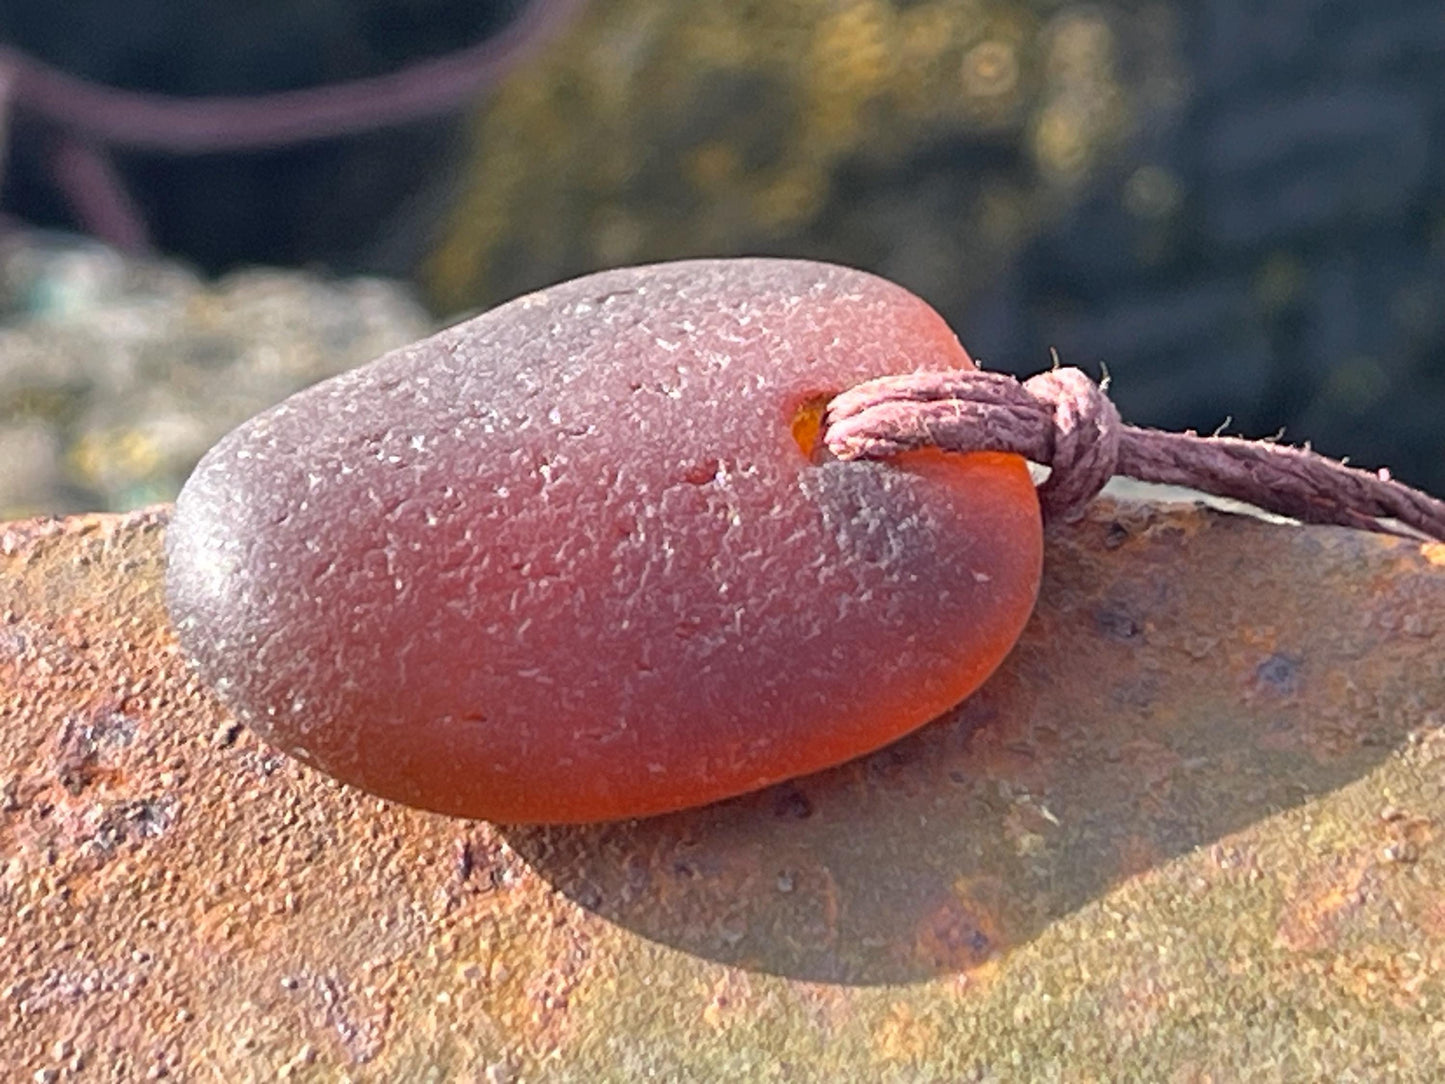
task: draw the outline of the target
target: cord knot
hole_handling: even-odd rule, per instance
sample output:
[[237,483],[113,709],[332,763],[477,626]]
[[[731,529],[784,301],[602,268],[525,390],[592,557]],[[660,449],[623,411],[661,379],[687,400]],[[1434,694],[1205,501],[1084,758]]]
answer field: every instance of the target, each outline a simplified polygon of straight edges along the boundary
[[1103,389],[1077,368],[1056,368],[1020,383],[1004,373],[954,369],[908,373],[868,380],[834,397],[825,414],[824,446],[838,459],[880,459],[925,446],[960,453],[987,450],[1009,452],[1051,468],[1050,476],[1039,488],[1040,507],[1046,520],[1075,520],[1114,473],[1153,483],[1197,489],[1310,523],[1325,523],[1445,541],[1445,502],[1392,480],[1386,472],[1372,473],[1354,469],[1309,451],[1268,442],[1157,431],[1125,425]]
[[1051,469],[1050,477],[1039,486],[1039,497],[1045,518],[1072,521],[1082,516],[1085,508],[1117,471],[1122,425],[1120,414],[1103,389],[1078,368],[1068,367],[1041,373],[1023,381],[1023,389],[1051,410],[1051,449],[1047,461]]

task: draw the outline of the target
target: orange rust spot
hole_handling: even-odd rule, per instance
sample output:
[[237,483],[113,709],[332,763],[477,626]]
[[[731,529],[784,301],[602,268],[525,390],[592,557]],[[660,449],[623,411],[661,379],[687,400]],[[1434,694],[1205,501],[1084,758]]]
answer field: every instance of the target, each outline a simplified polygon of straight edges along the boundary
[[1276,944],[1293,952],[1316,952],[1336,947],[1347,919],[1369,905],[1379,875],[1372,848],[1362,848],[1312,873],[1305,882],[1294,889],[1288,908],[1282,915],[1275,936]]
[[875,1031],[874,1036],[878,1056],[884,1060],[893,1062],[920,1063],[938,1043],[937,1027],[932,1021],[919,1018],[909,1002],[899,1001],[892,1005],[888,1014]]
[[996,916],[973,900],[948,899],[924,917],[915,930],[915,954],[924,965],[937,971],[960,972],[977,967],[989,960],[1001,947],[1003,939]]

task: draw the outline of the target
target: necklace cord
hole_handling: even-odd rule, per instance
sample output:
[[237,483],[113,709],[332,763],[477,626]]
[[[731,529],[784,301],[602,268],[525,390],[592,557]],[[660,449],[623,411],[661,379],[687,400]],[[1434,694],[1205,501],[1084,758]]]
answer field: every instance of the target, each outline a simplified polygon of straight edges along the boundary
[[1445,541],[1445,502],[1400,483],[1384,471],[1363,471],[1304,448],[1269,441],[1171,432],[1126,425],[1102,387],[1077,368],[1061,367],[1020,381],[1004,373],[960,370],[930,371],[873,379],[843,392],[829,403],[824,419],[824,446],[842,460],[886,458],[907,451],[930,447],[952,452],[1009,451],[1052,469],[1038,489],[1045,521],[1074,521],[1115,473],[1146,482],[1188,487],[1308,523],[1340,525],[1384,533]]

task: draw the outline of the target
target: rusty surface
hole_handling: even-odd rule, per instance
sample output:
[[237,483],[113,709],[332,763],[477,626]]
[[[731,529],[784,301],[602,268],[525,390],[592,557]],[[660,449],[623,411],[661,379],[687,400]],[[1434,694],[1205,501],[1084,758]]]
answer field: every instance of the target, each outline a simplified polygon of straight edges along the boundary
[[1041,604],[1021,644],[981,695],[907,741],[858,764],[698,812],[595,829],[502,829],[420,814],[351,792],[269,751],[230,720],[184,670],[160,607],[162,512],[0,527],[0,1063],[19,1080],[180,1080],[770,1081],[1143,1080],[1440,1079],[1445,1059],[1445,548],[1330,528],[1296,529],[1208,511],[1100,501],[1086,521],[1051,536]]

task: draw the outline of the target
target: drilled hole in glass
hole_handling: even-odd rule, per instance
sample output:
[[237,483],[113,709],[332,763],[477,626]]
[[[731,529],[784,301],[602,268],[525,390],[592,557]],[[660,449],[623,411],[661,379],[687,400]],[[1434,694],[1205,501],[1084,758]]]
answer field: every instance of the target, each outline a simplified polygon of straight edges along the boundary
[[813,395],[805,399],[796,407],[791,420],[791,432],[795,442],[806,457],[813,462],[820,462],[825,456],[825,450],[822,443],[824,418],[827,406],[836,393],[826,392]]

